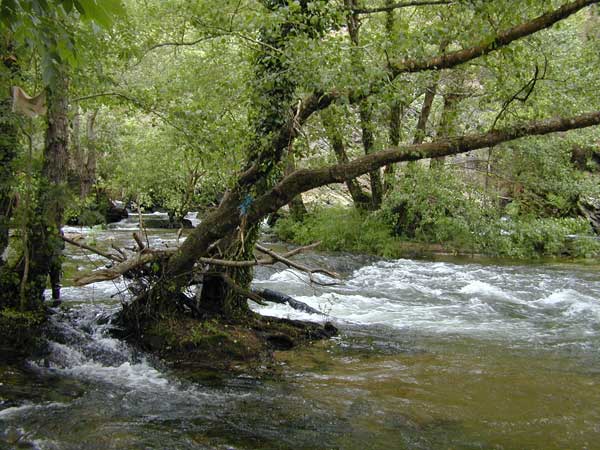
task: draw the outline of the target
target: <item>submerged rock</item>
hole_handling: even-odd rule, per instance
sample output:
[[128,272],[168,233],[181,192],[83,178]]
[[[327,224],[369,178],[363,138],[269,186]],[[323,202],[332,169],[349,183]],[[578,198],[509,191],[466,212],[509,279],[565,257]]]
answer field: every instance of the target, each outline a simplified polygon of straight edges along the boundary
[[125,206],[122,202],[113,201],[109,201],[109,204],[105,214],[106,223],[113,223],[121,221],[129,216],[128,212]]

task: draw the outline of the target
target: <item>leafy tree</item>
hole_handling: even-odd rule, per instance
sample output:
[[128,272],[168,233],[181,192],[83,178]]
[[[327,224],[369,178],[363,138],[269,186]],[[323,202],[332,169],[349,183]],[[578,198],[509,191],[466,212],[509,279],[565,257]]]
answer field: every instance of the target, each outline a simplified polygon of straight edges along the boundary
[[[17,36],[33,24],[27,14],[57,14],[65,27],[49,32],[55,51],[39,50],[44,67],[77,66],[71,75],[81,109],[102,110],[100,127],[115,133],[99,137],[101,182],[115,191],[126,186],[129,195],[154,197],[181,215],[187,208],[189,194],[204,183],[226,189],[220,204],[205,215],[177,252],[148,254],[138,264],[152,263],[152,270],[143,272],[149,284],[123,315],[146,330],[157,318],[181,313],[181,305],[193,301],[182,294],[202,276],[202,294],[195,308],[203,315],[231,321],[251,321],[247,302],[254,248],[262,219],[308,190],[334,183],[349,183],[363,174],[372,174],[371,204],[378,205],[382,183],[377,178],[381,168],[399,163],[446,157],[499,146],[523,138],[590,127],[600,124],[598,97],[590,94],[598,83],[597,44],[585,29],[586,13],[598,0],[431,2],[337,2],[322,0],[226,0],[217,7],[210,1],[127,2],[131,15],[113,23],[110,42],[69,15],[77,10],[103,26],[114,2],[49,2],[47,8],[32,2],[9,2],[9,12],[23,17]],[[96,37],[80,52],[84,61],[97,54],[97,68],[77,63],[74,52],[81,30]],[[358,156],[354,137],[339,131],[357,127],[365,155]],[[469,96],[451,102],[453,85],[466,86]],[[52,87],[66,76],[44,69],[44,78]],[[327,138],[337,150],[334,163],[323,153]],[[542,141],[537,138],[521,142],[515,154]],[[132,270],[131,260],[112,270],[112,275]],[[204,174],[188,188],[190,174]],[[548,160],[549,173],[561,166]],[[285,170],[292,158],[299,169]],[[522,163],[544,166],[534,159]],[[501,168],[504,161],[489,158]]]

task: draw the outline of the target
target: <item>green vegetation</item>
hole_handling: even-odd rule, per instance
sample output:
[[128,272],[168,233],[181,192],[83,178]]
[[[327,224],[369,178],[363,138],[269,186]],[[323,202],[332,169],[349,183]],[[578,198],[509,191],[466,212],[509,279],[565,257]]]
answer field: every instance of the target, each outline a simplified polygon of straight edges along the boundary
[[[374,213],[351,208],[319,208],[299,222],[285,216],[276,223],[275,232],[282,239],[305,245],[318,240],[322,241],[321,248],[334,251],[347,251],[372,254],[388,257],[399,257],[421,252],[425,254],[440,251],[465,254],[483,254],[491,256],[523,259],[528,258],[551,257],[588,258],[600,256],[600,244],[587,219],[580,217],[547,217],[546,211],[553,208],[550,201],[541,201],[535,212],[527,192],[522,192],[521,197],[505,207],[493,202],[493,197],[478,188],[478,182],[466,181],[463,172],[440,168],[432,169],[421,166],[412,166],[407,169],[392,191],[385,198],[382,209]],[[590,190],[577,191],[578,186],[574,183],[569,188],[577,198]],[[416,247],[412,244],[440,244],[441,248],[424,245]],[[575,207],[570,205],[561,209],[567,212]],[[560,193],[556,191],[552,199],[559,198]]]
[[[164,208],[174,224],[190,211],[201,211],[201,222],[174,253],[143,251],[139,241],[128,254],[110,255],[115,272],[96,274],[86,281],[127,274],[143,289],[123,313],[123,320],[138,336],[164,318],[247,322],[253,317],[246,304],[261,221],[290,203],[295,219],[304,217],[303,193],[335,183],[345,183],[357,211],[319,210],[302,225],[282,221],[279,233],[302,243],[324,239],[328,248],[399,256],[406,241],[464,251],[523,258],[552,255],[593,256],[598,250],[586,223],[600,230],[600,194],[597,174],[600,137],[599,0],[402,2],[387,0],[165,0],[5,0],[0,3],[0,215],[0,254],[11,256],[0,260],[0,310],[39,311],[49,280],[55,297],[60,287],[62,228],[65,222],[91,224],[105,221],[110,199],[145,208]],[[199,299],[185,295],[203,279]]]
[[546,257],[595,258],[600,255],[600,242],[592,232],[586,220],[581,218],[545,219],[498,220],[475,224],[446,218],[428,229],[426,233],[411,238],[395,235],[393,224],[379,214],[371,214],[348,208],[323,208],[310,213],[302,223],[286,217],[279,220],[274,230],[280,239],[302,245],[321,240],[320,250],[345,251],[370,254],[390,258],[436,254],[434,253],[474,254],[521,259]]

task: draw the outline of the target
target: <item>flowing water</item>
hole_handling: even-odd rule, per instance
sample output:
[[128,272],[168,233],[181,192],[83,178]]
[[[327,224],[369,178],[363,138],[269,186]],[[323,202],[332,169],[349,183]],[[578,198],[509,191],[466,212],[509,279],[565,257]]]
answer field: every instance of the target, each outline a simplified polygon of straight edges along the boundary
[[[262,314],[333,322],[341,329],[340,337],[303,349],[277,354],[282,375],[263,380],[242,377],[190,382],[184,373],[168,370],[149,355],[142,354],[108,335],[109,317],[126,299],[121,283],[104,282],[83,288],[64,287],[64,305],[51,319],[48,334],[50,357],[31,361],[26,369],[0,364],[0,448],[79,449],[554,449],[600,449],[600,279],[596,266],[558,265],[502,265],[494,262],[386,260],[355,256],[310,254],[302,257],[305,263],[326,266],[345,275],[342,284],[327,287],[310,285],[305,275],[285,268],[259,268],[255,284],[282,291],[322,311],[321,315],[304,314],[281,304],[254,308]],[[127,220],[110,230],[70,229],[105,245],[110,239],[121,245],[128,240],[135,223]],[[102,264],[101,259],[68,247],[67,274]],[[175,232],[155,230],[149,238],[151,245],[175,245]]]

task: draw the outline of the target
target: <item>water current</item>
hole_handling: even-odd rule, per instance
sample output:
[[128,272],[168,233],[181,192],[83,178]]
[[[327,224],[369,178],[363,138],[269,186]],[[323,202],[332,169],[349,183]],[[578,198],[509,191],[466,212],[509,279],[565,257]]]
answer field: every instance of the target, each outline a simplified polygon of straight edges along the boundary
[[[261,380],[243,376],[192,382],[182,373],[165,368],[160,362],[109,336],[109,317],[126,299],[122,283],[104,282],[81,288],[63,287],[64,305],[52,316],[47,335],[51,351],[49,357],[30,361],[25,368],[0,363],[0,448],[75,449],[561,449],[600,449],[600,280],[597,267],[568,264],[509,265],[491,261],[455,260],[435,261],[375,259],[367,256],[311,254],[301,256],[304,262],[328,267],[344,275],[342,284],[327,287],[311,285],[304,274],[280,266],[257,269],[255,284],[289,294],[322,312],[319,316],[298,312],[285,305],[251,306],[262,314],[336,323],[341,336],[303,349],[277,354],[281,374]],[[112,240],[119,245],[129,241],[133,220],[120,223],[110,229],[68,228],[64,231],[80,233],[102,245]],[[100,258],[77,249],[67,248],[66,275],[103,264]],[[149,239],[153,246],[176,245],[176,232],[152,230]]]

